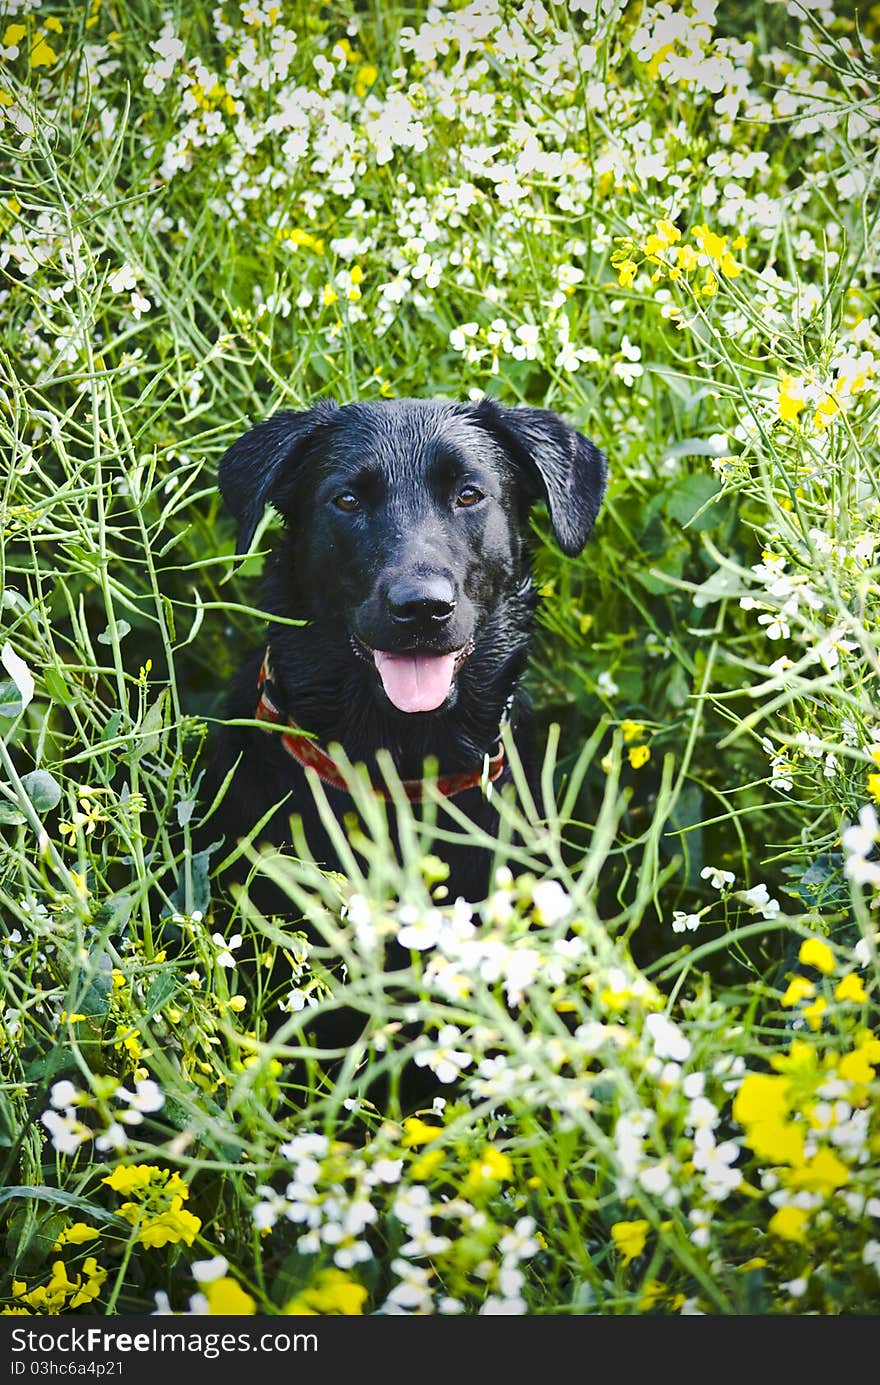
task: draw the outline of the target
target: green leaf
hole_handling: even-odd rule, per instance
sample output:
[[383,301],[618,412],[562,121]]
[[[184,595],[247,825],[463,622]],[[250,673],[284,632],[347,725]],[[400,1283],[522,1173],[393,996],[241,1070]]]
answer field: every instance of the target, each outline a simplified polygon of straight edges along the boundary
[[50,811],[56,807],[61,799],[62,791],[60,786],[51,774],[44,770],[37,769],[24,775],[21,781],[26,792],[37,813],[42,814]]
[[220,843],[216,842],[204,850],[193,854],[190,859],[190,881],[189,900],[187,894],[185,866],[181,866],[177,887],[171,898],[172,907],[179,913],[191,913],[195,910],[205,913],[209,907],[211,895],[210,889],[209,868],[210,857]]
[[89,972],[85,975],[86,985],[82,993],[74,998],[77,1010],[88,1016],[102,1019],[106,1016],[109,1006],[109,998],[112,991],[112,974],[113,964],[106,952],[94,950],[89,954]]
[[46,1263],[67,1219],[66,1213],[59,1211],[39,1213],[35,1204],[29,1203],[16,1207],[9,1219],[6,1247],[10,1265],[14,1267],[17,1275],[30,1275],[39,1271]]
[[147,711],[138,729],[137,741],[128,758],[133,762],[139,761],[144,755],[153,753],[158,749],[161,732],[165,723],[165,710],[169,696],[167,689],[163,689]]
[[24,704],[15,683],[10,680],[0,681],[0,716],[11,718],[18,716],[23,709]]
[[19,695],[22,709],[26,708],[32,700],[34,693],[34,679],[25,661],[18,656],[12,648],[9,642],[6,642],[0,651],[0,660],[13,681]]
[[726,598],[740,591],[742,587],[742,582],[735,572],[725,568],[717,568],[700,586],[693,596],[693,605],[700,610],[707,605]]
[[[131,625],[123,619],[118,619],[115,624],[116,637],[119,642],[131,631]],[[114,643],[114,638],[113,631],[109,625],[96,638],[99,643],[110,646]]]
[[65,678],[59,669],[55,667],[48,667],[43,674],[43,681],[46,691],[51,699],[63,705],[70,705],[73,700],[71,693]]
[[102,731],[100,739],[101,743],[113,740],[117,735],[121,721],[121,714],[118,710],[111,714],[111,715]]
[[681,480],[673,486],[666,497],[665,506],[666,513],[684,527],[694,530],[707,529],[720,522],[722,514],[712,503],[722,492],[716,479],[708,474],[697,473]]
[[80,1211],[97,1220],[114,1224],[127,1231],[130,1227],[114,1214],[107,1211],[83,1197],[63,1190],[41,1185],[15,1185],[0,1189],[0,1205],[18,1199],[29,1202],[41,1201]]

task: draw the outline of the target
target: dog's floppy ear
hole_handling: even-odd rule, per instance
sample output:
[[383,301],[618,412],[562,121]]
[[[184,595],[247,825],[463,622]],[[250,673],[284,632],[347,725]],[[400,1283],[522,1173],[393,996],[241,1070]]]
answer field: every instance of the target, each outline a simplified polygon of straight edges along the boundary
[[476,407],[477,420],[491,432],[522,471],[533,496],[546,502],[554,535],[564,554],[574,556],[581,552],[592,529],[606,490],[607,466],[605,457],[593,442],[570,426],[552,411],[533,407],[507,407],[485,398]]
[[232,444],[219,463],[218,484],[225,503],[238,522],[237,552],[242,555],[247,553],[267,504],[278,499],[286,481],[317,429],[335,413],[338,407],[332,400],[320,400],[307,412],[281,411],[259,423]]

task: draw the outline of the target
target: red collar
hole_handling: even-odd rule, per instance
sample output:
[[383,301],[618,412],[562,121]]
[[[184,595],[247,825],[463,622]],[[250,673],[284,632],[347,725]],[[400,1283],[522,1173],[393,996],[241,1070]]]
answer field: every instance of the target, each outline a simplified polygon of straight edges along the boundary
[[[254,719],[286,727],[280,738],[285,750],[302,766],[312,768],[323,782],[335,788],[348,792],[348,786],[335,761],[293,721],[283,715],[270,698],[267,688],[271,682],[271,672],[268,648],[260,669],[258,684],[259,697]],[[475,787],[493,783],[501,774],[504,764],[504,750],[499,738],[498,747],[492,756],[486,755],[480,765],[472,771],[443,776],[435,781],[437,792],[446,797],[451,797]],[[401,786],[410,802],[423,801],[425,780],[403,780]],[[382,786],[373,786],[382,799],[390,796]]]

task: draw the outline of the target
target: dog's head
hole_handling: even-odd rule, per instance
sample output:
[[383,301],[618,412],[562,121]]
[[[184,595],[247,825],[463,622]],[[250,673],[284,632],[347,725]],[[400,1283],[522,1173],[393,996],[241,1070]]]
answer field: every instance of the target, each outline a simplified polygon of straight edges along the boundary
[[376,692],[402,713],[434,711],[454,699],[457,670],[479,641],[481,629],[502,598],[522,586],[529,510],[534,502],[545,501],[555,539],[566,555],[579,554],[590,534],[606,488],[606,460],[592,442],[549,410],[500,406],[489,399],[476,403],[404,399],[342,406],[322,400],[307,412],[279,412],[247,432],[220,460],[220,491],[239,525],[238,550],[247,553],[268,503],[285,519],[295,572],[289,575],[299,614],[333,624],[342,640],[377,670]]

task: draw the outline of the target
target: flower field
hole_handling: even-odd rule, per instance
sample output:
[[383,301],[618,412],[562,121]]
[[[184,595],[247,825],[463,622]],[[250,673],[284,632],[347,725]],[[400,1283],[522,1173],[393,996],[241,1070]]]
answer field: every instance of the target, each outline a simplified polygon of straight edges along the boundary
[[[291,1315],[862,1315],[880,1312],[880,1025],[877,1012],[880,885],[880,303],[880,6],[829,0],[622,0],[200,4],[164,8],[147,0],[0,0],[0,431],[2,498],[0,753],[0,1314]],[[610,490],[584,555],[566,560],[537,511],[539,624],[528,680],[544,757],[540,801],[504,799],[492,892],[474,906],[446,897],[442,839],[405,809],[400,859],[391,851],[383,806],[352,778],[361,827],[344,876],[246,852],[290,896],[292,917],[262,916],[246,891],[226,900],[214,879],[223,844],[200,845],[205,746],[244,648],[261,643],[260,577],[277,515],[242,563],[215,484],[218,459],[247,426],[275,410],[334,400],[485,396],[557,410],[608,454]],[[311,1022],[342,1009],[364,1016],[364,1037],[339,1056],[312,1043]]]

